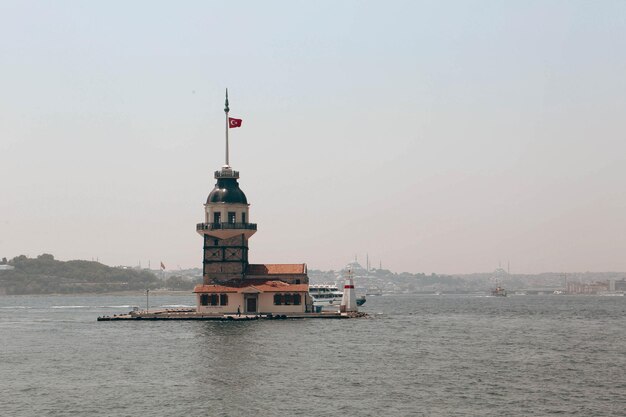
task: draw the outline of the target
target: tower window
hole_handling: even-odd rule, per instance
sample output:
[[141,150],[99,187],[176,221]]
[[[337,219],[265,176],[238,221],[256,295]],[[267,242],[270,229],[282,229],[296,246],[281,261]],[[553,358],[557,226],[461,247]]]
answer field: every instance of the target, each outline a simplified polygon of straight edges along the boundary
[[213,215],[213,223],[221,223],[221,212],[214,212]]
[[228,212],[228,223],[233,224],[236,222],[236,213],[234,212]]
[[242,223],[246,223],[246,214],[244,211],[242,214]]

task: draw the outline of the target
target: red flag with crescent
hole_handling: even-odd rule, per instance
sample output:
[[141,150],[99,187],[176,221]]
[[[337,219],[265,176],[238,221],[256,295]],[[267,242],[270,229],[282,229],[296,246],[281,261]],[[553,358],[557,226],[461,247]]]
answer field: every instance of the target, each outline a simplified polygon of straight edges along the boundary
[[230,117],[228,118],[229,122],[229,128],[234,128],[241,127],[242,123],[242,119],[230,118]]

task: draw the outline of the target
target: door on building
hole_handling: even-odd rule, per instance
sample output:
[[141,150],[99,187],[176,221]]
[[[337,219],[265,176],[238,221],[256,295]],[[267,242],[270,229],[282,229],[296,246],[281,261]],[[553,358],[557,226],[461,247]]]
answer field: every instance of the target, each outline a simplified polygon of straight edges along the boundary
[[246,312],[249,313],[256,313],[257,311],[257,298],[255,295],[254,297],[250,297],[246,299]]

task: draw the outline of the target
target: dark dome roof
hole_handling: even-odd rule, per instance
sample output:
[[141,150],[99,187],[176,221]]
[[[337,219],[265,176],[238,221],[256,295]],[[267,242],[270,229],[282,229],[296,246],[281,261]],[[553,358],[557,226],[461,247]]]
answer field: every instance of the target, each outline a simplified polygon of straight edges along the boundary
[[239,184],[235,178],[219,178],[214,188],[209,195],[207,199],[207,203],[220,203],[243,204],[248,204],[247,199],[243,191],[239,188]]

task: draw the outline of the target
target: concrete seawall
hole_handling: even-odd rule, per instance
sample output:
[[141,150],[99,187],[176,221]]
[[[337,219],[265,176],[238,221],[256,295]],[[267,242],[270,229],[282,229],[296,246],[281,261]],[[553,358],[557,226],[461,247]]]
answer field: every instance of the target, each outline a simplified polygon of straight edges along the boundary
[[285,314],[243,314],[239,315],[235,314],[211,314],[199,313],[194,310],[177,310],[167,309],[169,310],[143,311],[134,311],[126,314],[98,317],[97,321],[143,320],[212,320],[216,321],[243,320],[259,320],[302,319],[343,319],[367,317],[366,313],[352,312],[348,313],[332,312]]

